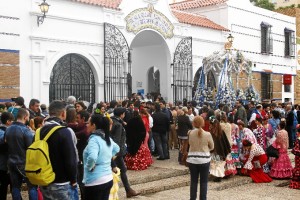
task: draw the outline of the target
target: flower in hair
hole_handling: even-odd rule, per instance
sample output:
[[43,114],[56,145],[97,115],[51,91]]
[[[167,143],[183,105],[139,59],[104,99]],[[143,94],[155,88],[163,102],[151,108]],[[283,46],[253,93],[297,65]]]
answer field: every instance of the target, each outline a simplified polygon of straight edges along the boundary
[[213,115],[209,117],[209,121],[212,123],[214,123],[216,120],[215,116]]

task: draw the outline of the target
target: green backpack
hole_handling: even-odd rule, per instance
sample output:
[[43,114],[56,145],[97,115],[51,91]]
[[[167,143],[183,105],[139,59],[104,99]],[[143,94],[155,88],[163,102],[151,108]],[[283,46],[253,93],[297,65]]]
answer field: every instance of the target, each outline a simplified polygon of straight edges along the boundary
[[33,185],[46,186],[53,182],[55,179],[55,174],[53,171],[49,155],[49,150],[47,140],[56,130],[63,127],[64,126],[55,126],[50,130],[44,138],[43,140],[40,140],[40,134],[41,128],[40,128],[36,130],[35,139],[33,143],[29,146],[26,152],[26,156],[25,171],[26,175],[29,180]]

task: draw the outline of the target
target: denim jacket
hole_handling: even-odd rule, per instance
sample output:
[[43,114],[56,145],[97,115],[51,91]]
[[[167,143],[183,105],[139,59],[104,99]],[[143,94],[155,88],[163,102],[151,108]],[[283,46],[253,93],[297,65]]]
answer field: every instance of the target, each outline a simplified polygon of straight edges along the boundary
[[12,125],[7,128],[5,137],[8,144],[8,156],[9,154],[8,160],[8,164],[13,165],[25,165],[26,153],[27,148],[32,144],[33,140],[33,135],[29,128],[24,124],[19,122],[13,122]]

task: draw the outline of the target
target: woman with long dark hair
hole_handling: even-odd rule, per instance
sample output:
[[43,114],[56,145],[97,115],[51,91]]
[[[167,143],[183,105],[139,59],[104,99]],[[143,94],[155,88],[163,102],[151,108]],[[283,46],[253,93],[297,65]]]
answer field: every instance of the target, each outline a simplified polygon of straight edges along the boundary
[[220,123],[215,117],[214,115],[209,117],[210,123],[210,132],[212,136],[214,143],[214,150],[212,154],[211,168],[210,173],[211,174],[215,177],[214,181],[216,182],[220,182],[221,180],[225,175],[225,164],[226,164],[225,160],[227,156],[231,151],[231,147],[229,142],[224,131],[222,129]]
[[126,132],[127,148],[128,152],[125,158],[125,162],[128,170],[144,170],[148,168],[153,162],[151,154],[147,144],[149,136],[147,130],[145,126],[149,126],[149,123],[144,123],[138,111],[134,111],[133,113],[133,117],[128,121],[126,128]]
[[112,174],[111,163],[112,157],[118,153],[120,149],[118,145],[110,138],[110,129],[112,124],[109,118],[97,114],[91,116],[88,122],[87,126],[87,130],[90,135],[89,137],[88,144],[84,150],[83,155],[84,171],[84,175],[83,182],[85,185],[85,200],[108,200],[111,187],[113,186],[113,178]]

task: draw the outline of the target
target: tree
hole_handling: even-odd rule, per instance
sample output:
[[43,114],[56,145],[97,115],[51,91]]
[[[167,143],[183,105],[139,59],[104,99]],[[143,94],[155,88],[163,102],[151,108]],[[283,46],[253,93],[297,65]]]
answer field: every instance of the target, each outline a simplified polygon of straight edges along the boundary
[[250,2],[254,2],[256,4],[254,5],[265,9],[271,10],[274,10],[275,9],[275,5],[268,0],[250,0]]

